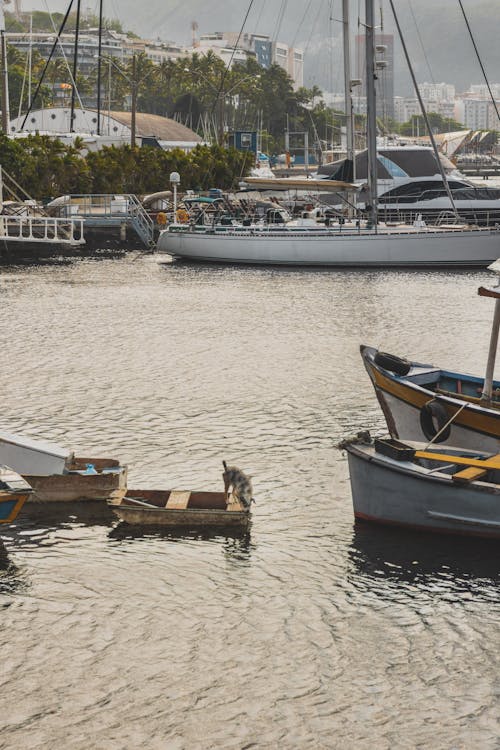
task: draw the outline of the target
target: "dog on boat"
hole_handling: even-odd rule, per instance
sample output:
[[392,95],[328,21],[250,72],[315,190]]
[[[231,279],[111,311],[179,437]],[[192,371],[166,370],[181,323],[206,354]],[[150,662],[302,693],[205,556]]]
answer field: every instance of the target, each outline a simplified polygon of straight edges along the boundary
[[247,508],[255,501],[252,496],[253,492],[251,480],[247,475],[235,466],[228,466],[224,460],[223,462],[224,470],[223,477],[226,496],[231,488],[234,496]]

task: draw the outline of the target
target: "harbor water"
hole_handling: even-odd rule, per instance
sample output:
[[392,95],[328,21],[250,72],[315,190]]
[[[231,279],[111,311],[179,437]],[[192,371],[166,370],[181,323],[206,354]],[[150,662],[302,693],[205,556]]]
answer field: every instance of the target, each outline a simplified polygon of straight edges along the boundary
[[486,364],[493,303],[476,295],[479,284],[492,281],[489,272],[434,272],[297,270],[160,263],[154,255],[1,268],[2,429],[58,442],[85,456],[115,457],[129,465],[129,488],[222,489],[222,459],[252,474],[255,500],[251,530],[243,536],[163,533],[126,527],[101,505],[26,507],[14,525],[0,529],[1,749],[70,748],[74,750],[323,749],[378,750],[498,748],[498,677],[499,557],[495,543],[417,535],[354,524],[346,459],[334,444],[364,428],[381,435],[385,425],[358,351],[361,342],[422,361],[481,374]]

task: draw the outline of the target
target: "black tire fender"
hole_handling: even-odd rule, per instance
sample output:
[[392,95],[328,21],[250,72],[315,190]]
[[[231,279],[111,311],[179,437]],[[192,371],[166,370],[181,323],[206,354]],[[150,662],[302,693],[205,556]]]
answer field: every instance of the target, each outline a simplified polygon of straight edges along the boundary
[[374,357],[374,362],[379,366],[398,375],[402,376],[407,375],[411,368],[411,363],[407,360],[385,352],[377,351]]
[[[424,404],[420,411],[420,422],[421,428],[425,436],[429,440],[433,440],[436,436],[449,420],[445,407],[437,400],[433,399]],[[451,425],[448,426],[434,442],[439,443],[445,442],[449,438],[451,431]]]

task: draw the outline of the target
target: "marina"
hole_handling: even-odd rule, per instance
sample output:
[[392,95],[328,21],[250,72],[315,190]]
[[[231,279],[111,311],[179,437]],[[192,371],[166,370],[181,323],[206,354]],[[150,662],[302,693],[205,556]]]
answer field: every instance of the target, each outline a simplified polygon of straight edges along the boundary
[[[4,342],[11,356],[4,361],[4,430],[71,446],[77,456],[116,456],[129,467],[128,487],[221,489],[221,455],[250,471],[256,499],[248,531],[164,531],[121,523],[104,503],[26,504],[14,523],[1,528],[0,589],[2,642],[9,647],[2,674],[11,707],[1,737],[6,748],[65,744],[81,750],[96,740],[110,748],[123,748],[125,732],[150,748],[198,746],[201,726],[204,746],[329,747],[334,733],[340,746],[407,748],[409,734],[414,745],[473,745],[493,750],[497,740],[495,681],[499,574],[497,545],[493,540],[451,539],[354,524],[346,456],[333,447],[344,437],[368,428],[373,435],[387,434],[385,421],[360,357],[359,343],[368,341],[416,361],[477,373],[486,363],[493,305],[473,292],[491,281],[490,271],[388,271],[289,269],[188,264],[132,254],[119,259],[87,259],[3,268],[0,277]],[[436,315],[436,295],[440,297],[439,315],[448,322],[422,337]],[[64,309],[64,338],[58,324]]]
[[[0,153],[0,313],[4,345],[0,439],[0,639],[2,645],[1,750],[166,750],[498,750],[498,656],[500,505],[500,191],[497,187],[500,85],[487,80],[496,41],[479,39],[486,15],[459,2],[446,8],[446,36],[436,8],[370,1],[303,9],[297,0],[282,3],[277,19],[271,3],[249,1],[245,16],[216,2],[206,9],[194,2],[189,27],[185,7],[162,9],[155,0],[133,22],[154,29],[154,40],[121,25],[130,8],[106,9],[103,0],[94,9],[69,0],[64,15],[47,10],[28,14],[17,0],[7,12],[0,1],[1,115]],[[465,39],[485,80],[466,89]],[[436,84],[446,57],[460,50],[445,80]],[[199,23],[231,24],[234,30],[199,32]],[[424,59],[433,84],[421,82]],[[191,45],[174,38],[190,29]]]

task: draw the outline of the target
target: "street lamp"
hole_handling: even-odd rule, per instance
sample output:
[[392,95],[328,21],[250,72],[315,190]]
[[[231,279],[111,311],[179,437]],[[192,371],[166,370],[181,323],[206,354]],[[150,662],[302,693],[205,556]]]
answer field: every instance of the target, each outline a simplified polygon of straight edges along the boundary
[[170,182],[173,187],[173,202],[174,220],[174,224],[177,223],[177,187],[180,182],[180,176],[178,172],[171,172],[169,178]]

